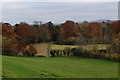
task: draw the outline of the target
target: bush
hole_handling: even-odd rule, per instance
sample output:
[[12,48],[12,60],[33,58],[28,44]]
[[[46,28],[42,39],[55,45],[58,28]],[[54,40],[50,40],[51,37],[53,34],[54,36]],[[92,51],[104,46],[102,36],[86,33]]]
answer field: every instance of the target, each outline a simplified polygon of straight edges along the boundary
[[72,45],[76,43],[76,37],[68,37],[65,41],[64,39],[65,44],[67,44]]
[[37,50],[33,47],[35,46],[30,45],[28,46],[26,46],[26,48],[23,54],[25,55],[23,56],[35,56],[36,53],[37,55]]
[[5,38],[2,44],[2,54],[4,55],[13,56],[17,55],[18,51],[17,49],[16,51],[14,44],[16,44],[11,42],[13,41],[9,40],[5,40]]
[[53,57],[58,56],[62,56],[62,53],[64,53],[64,50],[55,49],[51,49],[53,50],[50,50],[50,56]]
[[67,56],[73,55],[71,53],[71,48],[69,47],[65,47],[64,50],[64,57],[67,53]]
[[50,55],[51,57],[55,57],[56,50],[50,50]]
[[86,57],[88,57],[92,56],[91,53],[92,52],[84,49],[85,48],[80,47],[78,48],[72,48],[72,50],[71,50],[73,54],[73,56]]
[[37,51],[34,46],[30,45],[29,47],[29,51],[33,54],[31,55],[35,55],[37,52]]
[[87,58],[91,58],[100,59],[104,59],[108,60],[115,61],[119,62],[120,60],[120,55],[116,53],[106,53],[94,52],[91,50],[92,51],[88,50],[90,51],[86,50],[85,50],[82,48],[72,48],[71,50],[73,54],[73,56],[75,56]]
[[57,40],[59,41],[55,42],[56,44],[65,45],[73,45],[77,43],[77,40],[76,39],[78,38],[74,37],[68,37],[68,38],[61,40]]

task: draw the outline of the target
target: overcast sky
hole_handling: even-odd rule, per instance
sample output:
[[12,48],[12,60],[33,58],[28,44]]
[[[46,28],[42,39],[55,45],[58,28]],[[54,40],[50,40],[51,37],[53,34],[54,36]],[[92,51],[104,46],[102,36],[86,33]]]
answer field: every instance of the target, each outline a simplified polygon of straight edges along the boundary
[[72,20],[76,22],[80,22],[86,20],[91,21],[105,19],[110,19],[114,20],[118,19],[118,2],[10,2],[8,3],[3,3],[2,6],[2,21],[11,23],[12,24],[13,24],[25,21],[26,22],[31,23],[35,20],[46,22],[51,21],[54,23],[62,23],[66,21],[64,20]]

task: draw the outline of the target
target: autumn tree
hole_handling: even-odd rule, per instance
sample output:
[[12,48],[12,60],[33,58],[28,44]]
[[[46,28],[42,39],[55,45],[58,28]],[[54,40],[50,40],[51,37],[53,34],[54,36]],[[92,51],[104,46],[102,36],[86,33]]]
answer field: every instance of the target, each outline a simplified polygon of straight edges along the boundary
[[90,23],[88,27],[86,28],[90,39],[92,41],[96,39],[96,40],[101,38],[102,26],[101,24],[97,22],[92,22],[94,23]]
[[111,31],[112,33],[110,37],[111,37],[111,41],[110,39],[111,43],[111,48],[112,52],[116,52],[119,53],[120,51],[119,52],[120,42],[120,21],[114,21],[110,26]]
[[85,27],[80,24],[76,24],[74,27],[75,27],[75,31],[77,36],[76,37],[76,41],[79,46],[84,44],[84,46],[87,40],[87,36],[86,32]]
[[89,22],[87,21],[83,21],[82,24],[80,24],[81,27],[86,28],[89,26]]
[[77,38],[75,37],[67,37],[69,38],[65,39],[65,43],[71,45],[73,45],[77,43]]
[[25,42],[30,42],[34,40],[35,40],[36,36],[36,33],[34,29],[28,24],[24,22],[19,23],[21,24],[15,25],[15,31],[18,36],[19,39],[24,39]]
[[76,36],[75,27],[74,28],[75,24],[73,21],[68,21],[68,19],[65,23],[61,24],[61,28],[60,35],[59,39],[62,40],[66,39],[67,38],[72,36]]
[[[18,37],[20,37],[24,38],[28,37],[28,34],[26,37],[26,35],[25,31],[23,35],[22,33],[18,35],[17,32],[21,33],[20,32],[19,30],[25,30],[23,29],[19,29],[18,25],[19,27],[19,24],[15,24],[17,25],[14,27],[10,25],[7,23],[0,23],[2,24],[1,28],[2,26],[2,41],[3,39],[2,44],[2,51],[3,53],[1,54],[12,56],[19,56],[21,52],[22,56],[25,50],[27,45],[23,40],[24,39],[18,39]],[[33,52],[31,53],[35,52],[35,48],[31,46],[30,47],[30,52]],[[33,31],[29,29],[28,29],[28,25],[27,28],[26,27],[25,25],[25,27],[27,30]],[[20,25],[21,28],[23,25]]]
[[90,43],[91,41],[94,46],[94,49],[92,50],[96,51],[96,44],[100,42],[101,42],[102,38],[102,25],[100,23],[96,22],[92,22],[92,24],[91,22],[87,28],[86,28],[88,35]]
[[2,24],[2,37],[8,39],[15,39],[17,36],[11,27],[3,23]]
[[11,27],[12,26],[6,25],[8,24],[0,23],[2,24],[1,28],[2,26],[2,52],[5,54],[11,53],[9,54],[10,56],[13,51],[12,46],[13,48],[13,44],[10,42],[15,39],[17,35],[16,35]]
[[114,22],[110,25],[110,27],[117,35],[120,31],[120,21],[116,21]]

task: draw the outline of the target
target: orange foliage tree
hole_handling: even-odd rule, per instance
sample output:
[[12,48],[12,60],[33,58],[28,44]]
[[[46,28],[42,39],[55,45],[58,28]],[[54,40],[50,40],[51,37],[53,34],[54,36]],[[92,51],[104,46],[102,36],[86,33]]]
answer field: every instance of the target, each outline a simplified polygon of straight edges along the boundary
[[91,39],[100,39],[101,38],[102,26],[101,24],[97,22],[92,22],[94,23],[90,23],[88,27],[86,28],[89,36]]
[[11,39],[15,39],[17,36],[13,30],[12,28],[5,24],[2,24],[2,37],[5,38]]
[[73,21],[67,21],[61,25],[60,38],[60,39],[64,39],[63,40],[67,38],[72,36],[76,36],[75,27],[74,28],[75,24]]
[[110,27],[117,35],[120,31],[120,21],[116,21],[114,22],[110,25]]
[[35,40],[36,34],[35,30],[31,27],[30,26],[30,25],[24,22],[21,23],[14,27],[17,27],[15,28],[16,34],[27,42],[29,42],[33,40]]

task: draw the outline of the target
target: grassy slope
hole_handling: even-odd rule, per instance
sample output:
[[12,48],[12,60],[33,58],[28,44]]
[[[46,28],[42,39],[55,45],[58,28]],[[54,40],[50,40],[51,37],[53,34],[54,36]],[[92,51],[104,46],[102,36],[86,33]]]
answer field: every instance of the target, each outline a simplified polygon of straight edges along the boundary
[[26,78],[52,78],[56,77],[63,78],[71,78],[69,77],[76,78],[108,78],[116,78],[118,74],[118,64],[114,62],[99,60],[83,58],[73,57],[57,57],[53,58],[37,57],[17,57],[3,56],[3,76],[9,77]]

